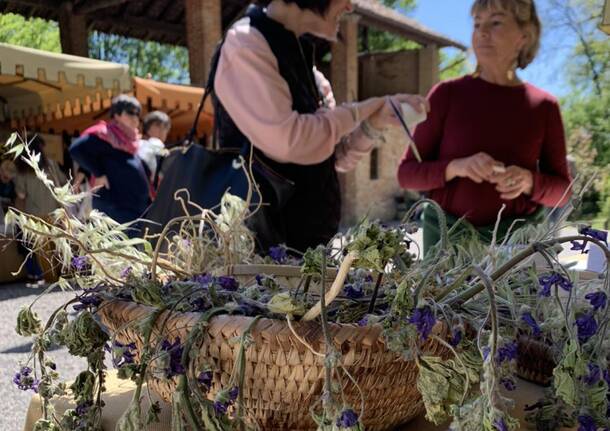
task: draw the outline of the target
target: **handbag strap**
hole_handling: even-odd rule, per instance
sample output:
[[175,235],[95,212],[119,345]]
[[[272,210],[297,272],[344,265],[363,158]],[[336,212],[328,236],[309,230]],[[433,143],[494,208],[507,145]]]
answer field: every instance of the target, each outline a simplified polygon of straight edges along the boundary
[[[214,81],[222,47],[225,41],[226,35],[229,29],[232,28],[233,24],[244,16],[250,5],[247,5],[237,14],[235,19],[227,26],[225,33],[217,45],[211,59],[210,70],[202,98],[199,106],[192,126],[183,144],[184,148],[192,144],[197,131],[197,126],[206,101],[209,95],[212,93]],[[212,136],[213,142],[213,146],[216,150],[216,131],[217,123],[216,118],[214,120]]]

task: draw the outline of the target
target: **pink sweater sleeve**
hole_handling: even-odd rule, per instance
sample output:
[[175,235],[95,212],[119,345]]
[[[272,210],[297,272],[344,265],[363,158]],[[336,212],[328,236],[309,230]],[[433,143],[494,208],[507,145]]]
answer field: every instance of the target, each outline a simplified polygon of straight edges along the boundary
[[[370,152],[374,145],[374,141],[370,139],[363,134],[362,130],[359,127],[349,135],[345,137],[341,141],[337,146],[335,152],[336,159],[335,163],[335,167],[338,172],[347,172],[355,168],[361,158]],[[316,79],[316,83],[322,94],[327,107],[332,108],[336,108],[336,101],[330,83],[323,74],[314,68],[314,74]]]
[[247,137],[254,146],[276,161],[306,165],[319,163],[331,156],[342,137],[351,133],[357,126],[349,109],[341,106],[331,109],[321,109],[312,114],[301,114],[292,109],[292,99],[287,82],[280,75],[277,62],[268,44],[260,32],[250,26],[247,18],[235,24],[227,35],[222,50],[214,83],[215,93],[242,133]]

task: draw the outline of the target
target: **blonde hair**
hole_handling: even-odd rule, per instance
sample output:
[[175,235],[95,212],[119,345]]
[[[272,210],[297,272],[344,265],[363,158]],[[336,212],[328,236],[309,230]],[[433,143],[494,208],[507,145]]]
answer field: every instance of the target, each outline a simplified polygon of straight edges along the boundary
[[471,15],[474,17],[479,10],[492,8],[510,12],[514,17],[521,30],[525,32],[527,36],[527,40],[526,44],[521,50],[517,59],[517,66],[524,70],[534,59],[540,47],[541,25],[536,9],[534,0],[475,0],[471,8]]

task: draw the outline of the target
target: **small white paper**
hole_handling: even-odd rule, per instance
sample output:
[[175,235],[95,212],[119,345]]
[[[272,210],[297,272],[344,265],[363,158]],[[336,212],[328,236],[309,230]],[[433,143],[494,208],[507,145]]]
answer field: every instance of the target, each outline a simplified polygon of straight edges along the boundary
[[403,118],[407,126],[411,129],[416,125],[422,122],[426,119],[427,115],[424,107],[421,105],[421,112],[417,112],[410,104],[406,103],[401,103],[401,106]]

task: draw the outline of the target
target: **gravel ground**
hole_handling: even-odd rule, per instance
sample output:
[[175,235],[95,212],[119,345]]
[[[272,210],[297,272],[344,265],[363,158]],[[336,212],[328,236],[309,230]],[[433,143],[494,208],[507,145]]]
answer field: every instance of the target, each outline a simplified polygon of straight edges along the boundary
[[[27,361],[31,346],[31,341],[16,334],[14,330],[17,314],[21,306],[30,304],[42,290],[38,289],[27,288],[24,284],[0,284],[0,409],[3,413],[0,417],[0,431],[19,431],[23,429],[25,414],[32,392],[21,392],[12,382],[13,376],[18,369],[20,361]],[[56,349],[49,354],[57,364],[58,370],[65,379],[73,379],[86,365],[84,360],[70,356],[66,349]],[[34,308],[44,322],[56,308],[74,296],[72,292],[55,291],[42,298],[35,304]]]

